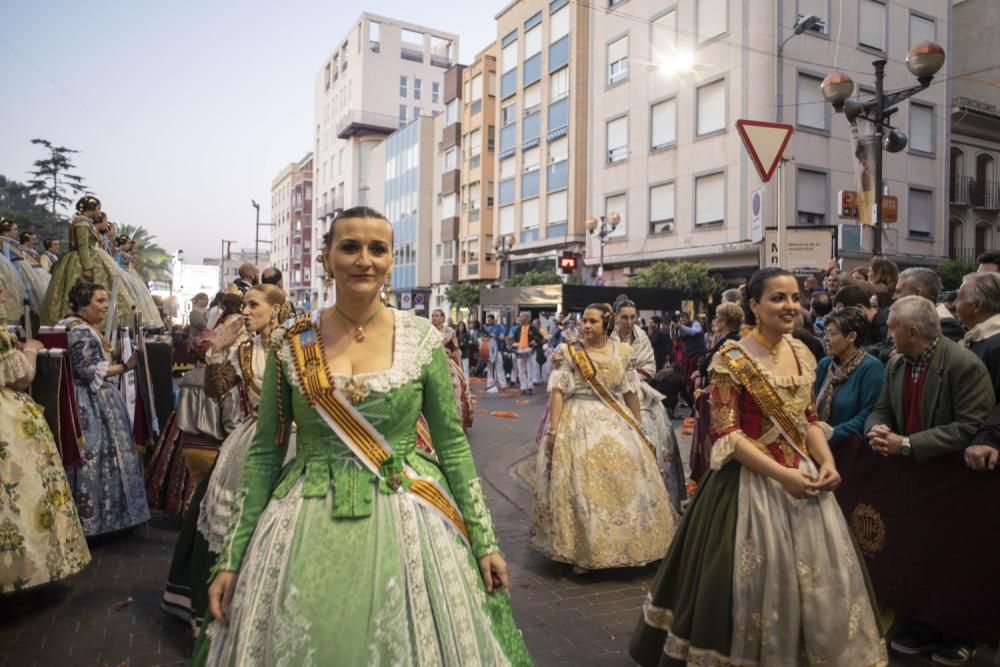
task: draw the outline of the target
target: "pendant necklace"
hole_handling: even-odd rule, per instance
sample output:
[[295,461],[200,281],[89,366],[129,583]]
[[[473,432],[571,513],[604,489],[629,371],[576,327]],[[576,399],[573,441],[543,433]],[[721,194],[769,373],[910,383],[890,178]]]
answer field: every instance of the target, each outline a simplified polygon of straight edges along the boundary
[[771,355],[773,363],[777,366],[780,349],[779,348],[781,343],[784,339],[784,337],[780,338],[777,342],[773,343],[769,341],[755,328],[752,333],[755,339],[769,351]]
[[352,333],[354,340],[360,343],[364,341],[366,336],[365,327],[378,315],[382,308],[381,304],[364,322],[360,323],[346,314],[334,304],[334,310],[348,323],[354,327]]

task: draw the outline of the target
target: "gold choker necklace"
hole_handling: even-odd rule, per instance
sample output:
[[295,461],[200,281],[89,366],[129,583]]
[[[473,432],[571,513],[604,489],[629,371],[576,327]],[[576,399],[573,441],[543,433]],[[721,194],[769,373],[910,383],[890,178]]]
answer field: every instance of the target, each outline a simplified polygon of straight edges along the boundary
[[784,337],[780,338],[777,342],[772,343],[760,333],[758,329],[754,328],[752,332],[753,337],[770,352],[773,362],[777,365],[780,349],[779,349]]
[[334,305],[334,311],[338,314],[347,322],[354,327],[352,334],[355,340],[360,343],[364,341],[366,336],[365,327],[383,310],[381,305],[363,322],[359,322],[342,311],[338,306]]

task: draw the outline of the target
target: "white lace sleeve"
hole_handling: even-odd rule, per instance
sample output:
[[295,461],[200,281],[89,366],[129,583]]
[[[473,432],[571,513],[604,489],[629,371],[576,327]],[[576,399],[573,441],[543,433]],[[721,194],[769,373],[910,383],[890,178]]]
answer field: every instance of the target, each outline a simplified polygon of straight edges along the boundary
[[573,393],[574,388],[574,384],[573,372],[571,368],[572,363],[565,349],[565,344],[561,344],[557,351],[561,358],[561,360],[557,367],[553,368],[549,378],[547,389],[549,393],[557,389],[561,391],[565,397]]

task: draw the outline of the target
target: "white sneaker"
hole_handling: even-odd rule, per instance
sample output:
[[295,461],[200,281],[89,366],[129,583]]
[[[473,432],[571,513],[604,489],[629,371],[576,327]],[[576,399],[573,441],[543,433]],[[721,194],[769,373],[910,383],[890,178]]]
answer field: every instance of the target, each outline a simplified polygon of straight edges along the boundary
[[486,390],[486,393],[491,394],[495,394],[499,393],[499,392],[498,388],[494,386],[495,387],[491,387]]

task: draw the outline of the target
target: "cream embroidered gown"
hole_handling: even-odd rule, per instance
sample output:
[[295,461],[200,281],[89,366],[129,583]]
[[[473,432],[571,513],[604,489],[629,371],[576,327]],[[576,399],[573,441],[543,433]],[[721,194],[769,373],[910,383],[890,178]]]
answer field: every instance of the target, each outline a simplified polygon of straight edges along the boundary
[[[349,376],[331,375],[321,354],[320,368],[351,400],[354,406],[384,437],[395,453],[422,475],[434,478],[454,497],[470,535],[471,549],[439,515],[414,501],[408,492],[395,493],[364,466],[321,416],[314,385],[302,385],[300,372],[307,362],[296,358],[292,336],[317,336],[319,311],[271,334],[279,349],[269,354],[263,381],[257,431],[248,453],[230,527],[216,568],[240,571],[227,628],[212,622],[196,648],[194,664],[254,666],[404,665],[465,667],[532,664],[514,622],[507,593],[486,594],[476,559],[499,549],[457,410],[440,333],[429,322],[396,310],[393,363],[387,371]],[[438,455],[434,459],[416,449],[417,421],[423,411]],[[297,425],[295,458],[282,467],[290,421]]]
[[[531,541],[532,546],[554,560],[592,569],[642,565],[663,558],[676,528],[677,519],[653,454],[635,431],[616,413],[598,398],[572,362],[565,345],[560,345],[563,363],[550,376],[548,390],[562,390],[564,401],[551,458],[544,443],[540,444],[536,467],[536,484]],[[631,367],[631,346],[612,341],[613,355],[606,361],[593,359],[600,380],[624,407],[623,394],[640,391],[638,374]]]

